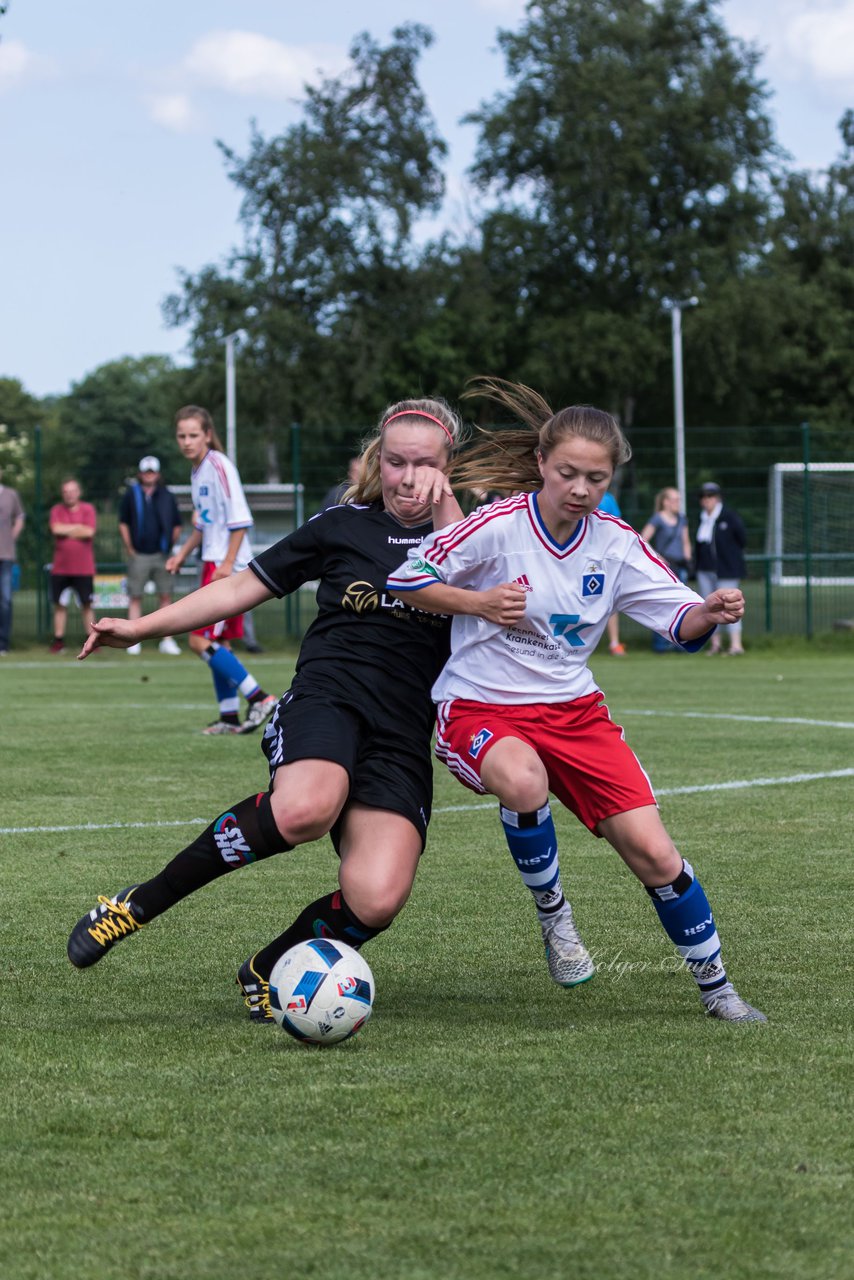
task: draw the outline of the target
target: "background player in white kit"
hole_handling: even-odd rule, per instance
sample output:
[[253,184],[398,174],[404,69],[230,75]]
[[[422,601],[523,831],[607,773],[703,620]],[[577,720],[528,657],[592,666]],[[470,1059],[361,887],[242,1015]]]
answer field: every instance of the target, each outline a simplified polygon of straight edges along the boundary
[[[453,476],[466,484],[515,494],[479,509],[462,522],[428,538],[388,580],[389,590],[431,610],[453,614],[452,654],[432,691],[439,708],[436,753],[466,787],[498,796],[509,849],[536,902],[552,978],[568,987],[591,978],[596,969],[580,938],[561,886],[555,831],[549,805],[550,789],[595,835],[605,837],[648,890],[662,925],[697,983],[704,1006],[710,1015],[733,1022],[765,1021],[765,1017],[740,997],[726,975],[711,907],[691,866],[682,859],[663,825],[647,775],[610,717],[587,662],[614,611],[624,612],[687,651],[699,650],[718,625],[741,618],[745,602],[739,590],[715,590],[705,600],[685,586],[625,522],[596,510],[618,464],[628,461],[631,449],[612,415],[584,405],[553,412],[536,392],[494,380],[479,380],[480,393],[508,407],[528,428],[499,433],[473,451]],[[483,620],[480,595],[504,589],[504,613],[499,624]]]
[[[253,522],[237,469],[224,452],[209,412],[197,405],[185,406],[176,413],[176,438],[182,453],[192,464],[191,483],[194,512],[194,531],[165,565],[174,574],[194,550],[201,545],[202,586],[227,577],[246,568],[253,556],[248,531]],[[231,650],[227,641],[243,637],[243,614],[238,614],[190,633],[189,646],[210,668],[220,714],[203,732],[207,734],[228,734],[253,732],[271,716],[278,699],[266,693]],[[241,693],[248,701],[247,715],[242,725],[238,716]]]

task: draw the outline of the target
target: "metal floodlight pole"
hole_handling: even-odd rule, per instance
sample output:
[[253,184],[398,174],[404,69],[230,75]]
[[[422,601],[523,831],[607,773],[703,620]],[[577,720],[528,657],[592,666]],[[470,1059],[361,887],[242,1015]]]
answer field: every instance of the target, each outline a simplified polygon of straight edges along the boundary
[[698,305],[699,299],[694,297],[681,301],[670,303],[671,319],[673,378],[676,485],[680,498],[680,507],[683,512],[687,510],[687,494],[685,452],[684,392],[682,353],[682,310]]
[[237,464],[236,443],[236,381],[235,358],[235,341],[242,333],[238,330],[225,336],[226,380],[226,453],[232,463]]

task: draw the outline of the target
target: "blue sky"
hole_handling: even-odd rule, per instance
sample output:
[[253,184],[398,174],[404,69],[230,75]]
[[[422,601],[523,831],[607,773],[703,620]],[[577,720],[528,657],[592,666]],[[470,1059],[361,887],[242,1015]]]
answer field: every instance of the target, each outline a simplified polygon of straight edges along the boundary
[[[434,30],[437,41],[422,61],[422,81],[440,130],[451,146],[447,219],[451,226],[466,223],[467,195],[464,171],[471,158],[476,134],[458,119],[503,86],[503,66],[494,37],[499,26],[517,26],[524,0],[368,0],[360,5],[341,0],[178,0],[149,0],[142,6],[106,0],[11,0],[0,30],[0,171],[5,176],[0,211],[0,376],[18,377],[34,395],[63,391],[98,365],[121,356],[161,352],[181,358],[187,334],[163,326],[159,303],[176,285],[176,272],[220,260],[239,239],[237,195],[227,181],[215,137],[243,152],[251,116],[268,135],[296,120],[301,86],[320,67],[333,72],[343,66],[352,36],[366,29],[382,42],[402,20],[422,21]],[[854,0],[725,0],[721,12],[731,31],[757,42],[765,51],[761,73],[775,92],[771,105],[780,141],[799,167],[824,168],[839,154],[838,119],[854,101]]]

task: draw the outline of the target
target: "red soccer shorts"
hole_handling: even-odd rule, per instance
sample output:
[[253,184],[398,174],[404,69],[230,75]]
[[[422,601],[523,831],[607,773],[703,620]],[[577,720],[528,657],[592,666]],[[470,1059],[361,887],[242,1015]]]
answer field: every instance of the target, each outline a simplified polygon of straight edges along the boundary
[[521,705],[495,705],[460,699],[443,703],[437,708],[438,726],[435,754],[465,786],[480,794],[487,793],[479,773],[485,757],[498,740],[511,736],[532,746],[546,768],[550,791],[596,835],[598,824],[606,818],[656,803],[649,779],[635,755],[625,741],[622,728],[611,720],[601,692],[563,703],[544,703]]
[[[192,634],[200,635],[210,640],[221,641],[225,640],[242,639],[244,632],[243,614],[241,613],[224,620],[196,630]],[[203,562],[201,586],[209,585],[218,566],[212,562]]]

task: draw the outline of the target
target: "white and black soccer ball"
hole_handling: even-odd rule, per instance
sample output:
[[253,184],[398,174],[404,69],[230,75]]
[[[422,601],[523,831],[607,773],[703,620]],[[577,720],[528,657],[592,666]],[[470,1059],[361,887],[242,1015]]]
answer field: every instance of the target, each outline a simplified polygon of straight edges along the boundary
[[299,1041],[323,1045],[338,1043],[354,1035],[370,1017],[375,991],[373,975],[365,959],[353,948],[337,940],[318,938],[297,944],[280,957],[273,968],[270,978],[270,1007],[274,1019],[282,1028]]

